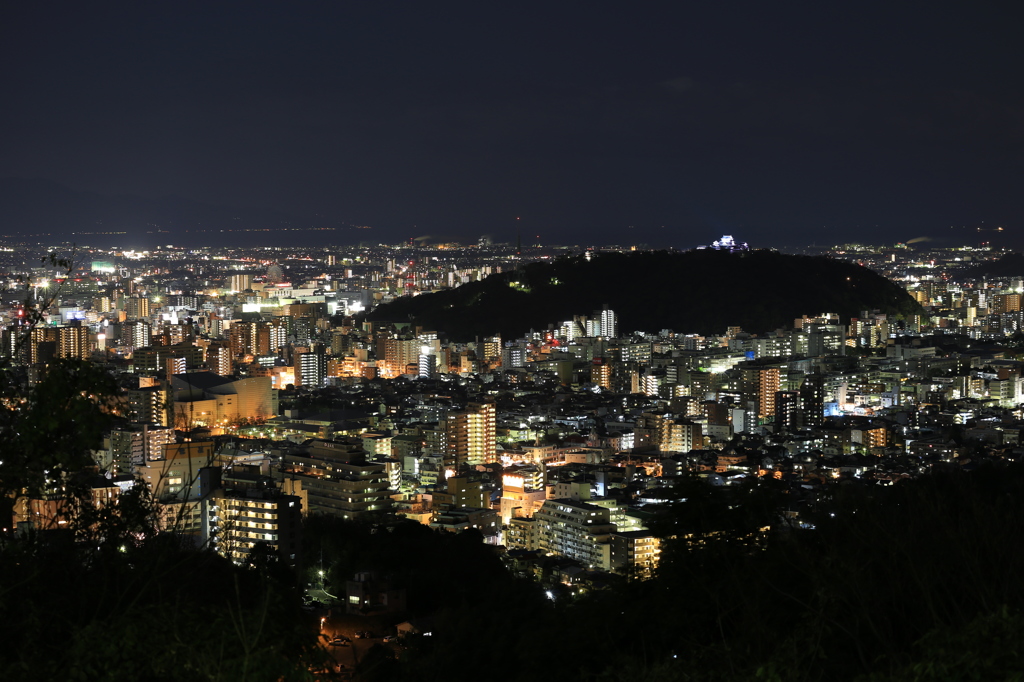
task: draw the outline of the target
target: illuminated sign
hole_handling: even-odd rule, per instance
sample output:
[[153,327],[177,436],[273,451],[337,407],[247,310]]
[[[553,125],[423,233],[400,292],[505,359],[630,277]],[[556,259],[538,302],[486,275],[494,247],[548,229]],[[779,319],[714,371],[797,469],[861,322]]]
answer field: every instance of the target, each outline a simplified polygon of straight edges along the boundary
[[524,489],[524,477],[516,475],[511,475],[507,474],[502,476],[503,486],[506,490],[512,488],[521,491]]

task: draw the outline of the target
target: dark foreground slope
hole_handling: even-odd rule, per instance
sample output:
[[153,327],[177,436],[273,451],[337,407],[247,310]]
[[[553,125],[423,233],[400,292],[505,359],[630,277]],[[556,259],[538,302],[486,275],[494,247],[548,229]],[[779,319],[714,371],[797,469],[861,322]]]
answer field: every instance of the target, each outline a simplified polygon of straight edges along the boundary
[[541,330],[579,315],[588,315],[606,305],[618,312],[621,332],[670,330],[706,334],[723,333],[727,326],[738,325],[754,333],[791,325],[795,317],[837,312],[845,321],[865,310],[879,310],[892,315],[909,315],[921,310],[902,288],[864,267],[826,258],[788,255],[766,250],[737,254],[705,250],[682,253],[656,252],[599,255],[590,261],[578,256],[550,263],[529,265],[517,272],[504,273],[449,291],[402,299],[378,308],[367,317],[372,320],[415,323],[460,340],[497,333],[515,337],[531,329]]
[[[539,679],[582,682],[918,682],[1024,679],[1024,580],[1024,547],[1017,539],[1024,530],[1024,473],[1020,464],[987,463],[972,473],[949,470],[884,488],[853,480],[832,486],[801,512],[802,528],[782,524],[778,509],[789,509],[793,492],[780,482],[747,480],[736,486],[713,486],[696,478],[680,479],[668,494],[677,497],[652,521],[652,530],[664,536],[659,569],[653,580],[616,583],[570,598],[557,586],[555,601],[513,589],[445,593],[446,603],[435,615],[433,636],[409,639],[401,657],[385,662],[374,680],[433,681],[483,679],[528,682]],[[771,527],[755,546],[750,543],[753,529]],[[508,623],[529,623],[528,627],[509,627]]]

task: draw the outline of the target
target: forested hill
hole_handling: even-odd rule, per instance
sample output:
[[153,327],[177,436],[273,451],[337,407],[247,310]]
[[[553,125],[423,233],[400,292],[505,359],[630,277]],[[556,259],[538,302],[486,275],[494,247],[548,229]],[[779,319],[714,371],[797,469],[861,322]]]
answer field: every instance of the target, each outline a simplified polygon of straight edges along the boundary
[[756,251],[737,254],[708,250],[681,253],[659,252],[601,254],[588,261],[581,256],[527,265],[518,271],[503,273],[447,291],[400,299],[371,311],[367,320],[412,322],[460,341],[498,333],[507,338],[571,319],[575,315],[589,315],[607,305],[618,313],[621,332],[672,330],[683,333],[720,334],[733,324],[755,333],[791,326],[795,317],[837,312],[845,321],[869,309],[896,315],[920,313],[920,307],[901,287],[865,267],[822,257],[794,256],[771,251]]

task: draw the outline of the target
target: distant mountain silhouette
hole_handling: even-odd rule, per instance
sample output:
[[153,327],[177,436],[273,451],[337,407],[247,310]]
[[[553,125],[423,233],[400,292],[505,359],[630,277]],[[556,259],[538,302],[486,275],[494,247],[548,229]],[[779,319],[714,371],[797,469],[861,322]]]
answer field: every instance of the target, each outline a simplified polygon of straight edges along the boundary
[[589,263],[584,257],[568,257],[555,262],[531,264],[516,272],[503,273],[447,291],[400,299],[369,312],[367,320],[410,322],[448,335],[451,339],[462,340],[498,333],[507,339],[571,319],[575,315],[589,315],[607,305],[618,314],[620,333],[671,329],[679,333],[722,334],[733,324],[755,333],[791,326],[796,317],[838,312],[844,322],[866,310],[878,310],[895,316],[921,312],[920,306],[901,287],[865,267],[824,257],[793,256],[765,250],[737,254],[708,250],[682,253],[654,252],[597,255]]
[[978,278],[985,276],[996,277],[1024,277],[1024,254],[1017,252],[1012,252],[1004,255],[997,260],[991,261],[985,261],[970,269],[969,275]]
[[320,245],[330,243],[350,243],[369,236],[337,220],[333,221],[321,217],[292,215],[270,209],[229,207],[203,203],[175,196],[169,196],[153,199],[130,195],[110,196],[75,190],[48,180],[17,178],[0,179],[0,235],[10,238],[49,240],[58,239],[99,246],[114,244],[143,247],[171,243],[192,246],[220,246],[240,243]]

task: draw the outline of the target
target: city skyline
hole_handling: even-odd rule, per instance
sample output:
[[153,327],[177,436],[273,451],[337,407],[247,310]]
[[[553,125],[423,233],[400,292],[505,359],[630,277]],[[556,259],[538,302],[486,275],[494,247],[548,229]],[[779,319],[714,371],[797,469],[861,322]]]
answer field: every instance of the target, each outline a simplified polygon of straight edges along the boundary
[[[470,242],[482,236],[568,244],[613,243],[688,248],[731,232],[758,247],[845,241],[896,242],[925,236],[957,243],[995,237],[1014,247],[1022,215],[1015,191],[1020,179],[1020,48],[997,7],[954,10],[863,3],[855,8],[730,6],[722,7],[517,6],[514,11],[457,4],[434,9],[407,5],[292,7],[257,4],[211,7],[187,3],[164,7],[67,7],[56,17],[33,5],[14,8],[3,29],[4,86],[11,103],[0,115],[10,142],[0,154],[0,177],[40,179],[103,197],[133,196],[246,210],[244,223],[280,217],[344,229],[340,243],[395,243],[426,236]],[[0,234],[32,234],[23,220],[6,213]],[[95,226],[67,226],[77,233],[96,231]],[[174,238],[181,223],[161,226]],[[324,236],[301,231],[300,240]]]
[[[116,679],[180,678],[176,671],[256,670],[243,679],[478,679],[483,669],[503,680],[566,679],[750,679],[767,668],[801,671],[794,680],[861,679],[936,658],[917,644],[937,632],[953,636],[949,669],[971,671],[987,651],[962,633],[979,622],[1006,630],[994,644],[1001,656],[1018,625],[1020,559],[1012,557],[1024,451],[1024,257],[994,247],[840,246],[809,256],[746,248],[744,237],[724,235],[707,249],[677,252],[606,248],[422,247],[163,247],[149,252],[82,248],[72,262],[22,242],[0,242],[2,423],[0,567],[21,587],[0,600],[8,628],[2,662],[13,678],[53,677],[74,666]],[[429,302],[467,318],[520,320],[496,332],[459,334],[451,322],[397,304]],[[176,632],[145,655],[136,655],[155,632]],[[997,664],[1016,674],[1019,656],[993,657]],[[599,644],[610,636],[621,650],[613,660]],[[898,637],[858,626],[888,622]]]

